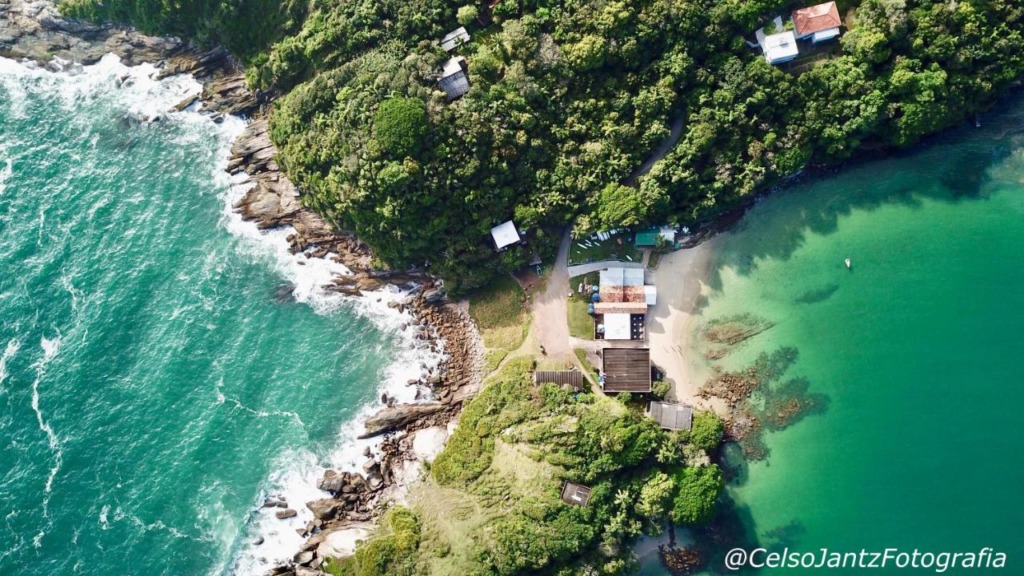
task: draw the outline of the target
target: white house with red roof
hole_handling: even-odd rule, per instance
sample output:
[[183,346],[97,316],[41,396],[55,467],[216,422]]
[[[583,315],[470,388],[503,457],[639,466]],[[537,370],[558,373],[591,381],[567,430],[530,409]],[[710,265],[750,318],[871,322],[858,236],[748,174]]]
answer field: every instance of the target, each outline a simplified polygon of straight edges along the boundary
[[795,35],[798,40],[809,39],[816,43],[833,39],[839,36],[842,21],[835,1],[831,1],[797,10],[792,13],[793,26]]

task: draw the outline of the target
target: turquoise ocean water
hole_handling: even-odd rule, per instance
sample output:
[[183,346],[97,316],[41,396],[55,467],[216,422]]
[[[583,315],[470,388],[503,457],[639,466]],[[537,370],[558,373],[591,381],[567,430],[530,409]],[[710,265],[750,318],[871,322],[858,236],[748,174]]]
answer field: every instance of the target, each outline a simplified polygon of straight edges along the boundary
[[[825,410],[767,436],[770,457],[746,467],[728,489],[750,538],[773,550],[854,552],[895,548],[908,552],[977,552],[987,546],[1007,554],[1006,569],[979,573],[1024,574],[1024,462],[1024,420],[1020,417],[1024,398],[1024,100],[1018,96],[978,127],[963,128],[909,153],[853,166],[836,175],[810,178],[775,194],[752,209],[733,232],[720,236],[708,281],[710,292],[701,310],[702,321],[750,313],[776,324],[718,363],[728,370],[748,366],[758,354],[792,346],[799,355],[782,380],[807,379],[810,393],[826,396]],[[764,569],[765,574],[826,574],[837,570]],[[946,574],[975,574],[979,570],[951,569]],[[891,567],[872,573],[904,573]],[[906,572],[936,573],[934,568]]]
[[[333,298],[316,289],[333,271],[325,262],[301,262],[287,255],[282,232],[263,236],[231,215],[227,205],[239,191],[221,170],[240,120],[217,125],[194,112],[166,114],[158,123],[138,121],[165,112],[199,86],[187,77],[155,81],[150,67],[127,69],[111,59],[87,69],[55,74],[0,61],[0,574],[251,574],[298,549],[295,528],[305,523],[304,502],[317,496],[313,481],[323,465],[356,466],[363,445],[355,442],[348,422],[377,401],[381,385],[401,396],[412,392],[401,384],[436,359],[407,345],[396,328],[402,319],[385,305],[392,292],[357,303]],[[268,493],[285,495],[303,517],[283,523],[255,508]],[[295,299],[281,298],[280,287],[294,286]]]

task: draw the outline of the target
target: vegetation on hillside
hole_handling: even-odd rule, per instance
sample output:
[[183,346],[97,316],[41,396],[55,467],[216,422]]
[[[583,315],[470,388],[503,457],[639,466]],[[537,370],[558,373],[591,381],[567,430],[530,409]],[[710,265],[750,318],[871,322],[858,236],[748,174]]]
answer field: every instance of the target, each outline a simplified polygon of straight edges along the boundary
[[[162,0],[65,0],[65,10],[72,15],[133,22],[148,31],[177,33],[223,43],[246,56],[254,85],[283,95],[272,115],[273,137],[281,148],[283,163],[312,206],[338,225],[356,231],[388,264],[425,266],[450,280],[454,290],[469,289],[527,260],[530,251],[549,245],[544,235],[575,220],[579,232],[670,220],[685,223],[713,216],[808,163],[839,161],[865,144],[907,146],[986,107],[1024,72],[1024,6],[1014,0],[847,0],[840,3],[848,27],[835,54],[794,75],[769,65],[743,41],[760,25],[802,3],[780,0],[584,0],[564,4],[547,0],[504,0],[494,8],[494,24],[483,30],[473,17],[488,11],[485,4],[436,0],[320,0],[303,6],[254,0],[213,3],[202,0],[172,4]],[[461,23],[469,27],[474,40],[457,51],[467,59],[473,89],[463,99],[447,104],[436,83],[446,54],[436,45],[440,37]],[[532,234],[533,246],[494,256],[487,229],[510,218]],[[673,120],[684,121],[679,142],[642,177],[629,177],[668,136]]]
[[[463,521],[473,525],[471,530],[452,530],[448,506],[440,514],[427,505],[414,507],[424,526],[424,542],[417,554],[418,573],[543,574],[627,574],[633,563],[628,541],[644,532],[658,531],[669,518],[681,523],[701,523],[710,518],[723,483],[721,473],[702,450],[694,447],[686,435],[664,433],[652,420],[614,400],[589,394],[575,394],[552,385],[535,386],[530,376],[532,361],[527,358],[510,359],[463,412],[457,429],[431,467],[431,479],[421,500],[455,499],[468,510]],[[592,488],[587,506],[568,505],[559,498],[563,481],[577,482]],[[711,413],[703,419],[718,419]]]

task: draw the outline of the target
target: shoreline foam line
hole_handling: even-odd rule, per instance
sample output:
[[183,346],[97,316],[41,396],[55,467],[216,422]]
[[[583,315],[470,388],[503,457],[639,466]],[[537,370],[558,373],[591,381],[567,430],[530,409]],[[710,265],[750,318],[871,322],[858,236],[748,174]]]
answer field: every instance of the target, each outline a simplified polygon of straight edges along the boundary
[[[379,440],[357,440],[362,421],[384,406],[378,401],[382,391],[400,402],[415,402],[416,388],[405,385],[407,381],[424,377],[446,357],[444,342],[438,341],[437,352],[431,351],[429,343],[417,340],[400,326],[412,323],[412,313],[388,307],[388,303],[403,300],[410,293],[390,286],[357,298],[334,293],[323,289],[335,276],[351,274],[344,266],[331,260],[332,254],[316,259],[288,252],[287,236],[294,231],[290,228],[262,231],[232,210],[232,205],[247,189],[246,175],[233,177],[226,172],[232,145],[245,128],[245,120],[227,115],[217,127],[221,138],[219,160],[210,174],[212,184],[224,192],[221,225],[232,235],[243,240],[241,252],[269,262],[273,268],[295,286],[294,299],[310,306],[318,313],[327,315],[343,308],[366,318],[394,341],[394,356],[383,371],[374,401],[361,407],[352,419],[339,423],[335,444],[326,455],[316,455],[309,449],[286,451],[273,459],[275,473],[267,478],[260,494],[253,494],[253,511],[247,523],[232,517],[233,529],[216,535],[224,549],[220,566],[211,566],[211,574],[261,574],[276,563],[291,557],[304,541],[295,531],[313,517],[303,503],[324,496],[315,485],[326,466],[340,470],[360,470],[363,448],[379,446]],[[67,107],[77,108],[105,95],[127,102],[127,112],[138,121],[212,122],[211,117],[191,110],[173,111],[173,106],[187,97],[201,93],[202,85],[191,75],[177,75],[157,80],[158,68],[152,64],[124,65],[117,56],[110,54],[91,66],[71,65],[54,72],[32,63],[0,58],[0,69],[21,80],[28,79],[48,84]],[[282,522],[258,507],[268,494],[284,494],[295,507],[300,516]],[[46,485],[51,489],[62,464],[59,438],[45,419],[39,403],[40,377],[33,386],[38,423],[54,448],[57,465]],[[259,536],[266,542],[258,548],[251,544]],[[18,82],[5,83],[4,88],[19,89]],[[41,546],[42,533],[33,540]],[[17,92],[8,95],[17,101]],[[59,341],[50,356],[58,351]]]
[[[361,423],[384,406],[378,399],[382,392],[402,403],[416,402],[416,388],[407,386],[407,381],[423,378],[446,357],[444,342],[438,341],[438,352],[431,352],[429,343],[415,339],[410,332],[401,330],[402,324],[412,324],[413,314],[387,306],[389,302],[401,302],[410,292],[390,285],[355,298],[323,289],[334,277],[352,274],[346,267],[332,260],[333,252],[321,258],[309,258],[304,253],[291,254],[287,237],[296,231],[290,227],[261,231],[254,222],[246,222],[231,207],[251,187],[246,174],[234,176],[223,203],[222,224],[229,232],[245,241],[244,251],[259,258],[270,256],[275,270],[293,285],[295,300],[310,306],[319,313],[328,315],[345,308],[368,319],[380,330],[394,339],[396,355],[385,368],[373,402],[363,405],[352,418],[340,423],[335,446],[327,455],[319,456],[308,450],[286,450],[275,459],[274,472],[266,480],[263,491],[254,501],[248,524],[239,532],[233,556],[227,565],[214,570],[214,574],[262,575],[274,566],[291,558],[300,548],[305,539],[296,532],[314,518],[304,502],[326,497],[315,485],[326,469],[361,471],[364,449],[376,450],[381,439],[358,440]],[[293,518],[281,520],[274,515],[277,509],[261,507],[262,501],[271,496],[287,501],[298,514]],[[229,154],[224,155],[225,168]]]

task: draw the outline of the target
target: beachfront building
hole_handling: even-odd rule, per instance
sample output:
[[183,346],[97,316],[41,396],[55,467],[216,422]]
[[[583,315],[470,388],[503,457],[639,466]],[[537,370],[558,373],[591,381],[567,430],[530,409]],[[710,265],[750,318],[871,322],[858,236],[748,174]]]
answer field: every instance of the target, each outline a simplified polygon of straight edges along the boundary
[[586,506],[589,501],[591,493],[591,489],[584,485],[566,481],[563,485],[561,492],[561,499],[568,504],[582,506]]
[[652,389],[650,351],[646,348],[604,348],[602,352],[602,371],[599,380],[603,390],[607,393],[650,393]]
[[451,58],[444,63],[439,83],[440,87],[446,94],[448,101],[455,100],[468,92],[470,88],[467,72],[468,68],[464,57],[459,56]]
[[441,42],[441,47],[447,52],[452,52],[454,49],[470,40],[470,36],[465,27],[460,27],[455,30],[445,35]]
[[567,387],[576,392],[580,392],[584,390],[586,386],[583,373],[576,368],[568,370],[552,371],[534,371],[534,383],[539,385],[549,383],[555,384],[561,387]]
[[510,220],[496,226],[491,229],[491,235],[495,245],[495,249],[500,251],[510,246],[520,242],[521,238],[519,233],[515,226],[514,222]]
[[598,291],[592,304],[595,321],[595,338],[607,340],[645,340],[645,320],[648,307],[656,303],[657,294],[655,286],[645,285],[645,272],[643,268],[617,268],[605,269],[599,273]]
[[831,1],[797,10],[791,13],[796,40],[810,39],[814,44],[834,39],[839,36],[842,21],[835,1]]
[[662,429],[673,431],[678,430],[690,431],[692,427],[693,409],[691,405],[652,401],[649,406],[648,415],[660,425]]

